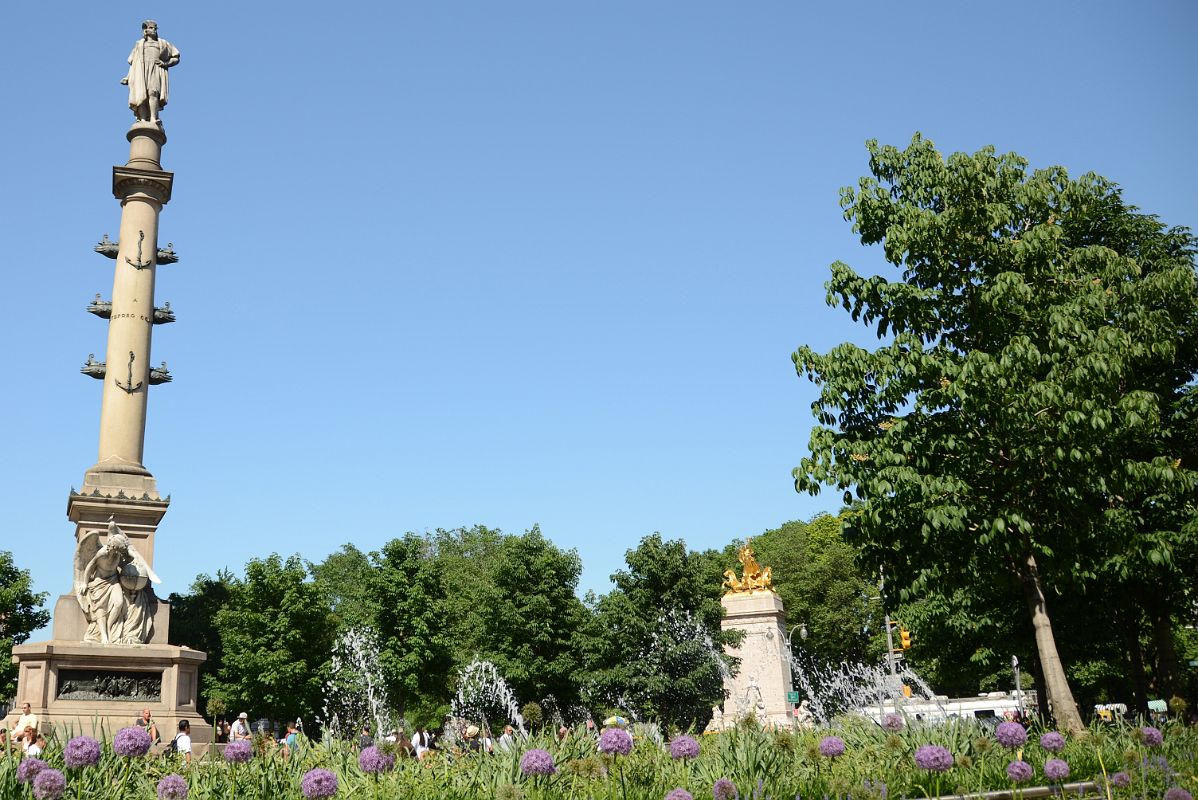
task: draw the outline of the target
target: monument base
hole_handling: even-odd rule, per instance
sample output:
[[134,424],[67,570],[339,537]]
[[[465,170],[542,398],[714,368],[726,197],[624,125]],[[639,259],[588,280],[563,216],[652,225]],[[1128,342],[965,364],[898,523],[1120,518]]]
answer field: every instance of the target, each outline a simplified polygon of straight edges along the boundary
[[187,719],[191,726],[191,736],[196,744],[212,742],[212,727],[197,714],[198,667],[208,658],[205,653],[188,648],[163,644],[137,645],[106,645],[55,640],[14,646],[12,659],[19,667],[16,709],[4,723],[6,727],[15,724],[22,703],[29,702],[44,728],[52,728],[60,738],[69,733],[111,737],[118,729],[132,725],[144,709],[150,709],[163,743],[172,740],[180,720]]
[[768,590],[727,593],[721,600],[726,612],[720,626],[725,630],[739,630],[745,632],[740,646],[726,648],[727,653],[738,658],[740,664],[737,675],[725,678],[726,699],[722,708],[713,709],[712,728],[719,729],[731,727],[738,721],[752,714],[761,725],[788,728],[791,724],[791,705],[787,701],[787,695],[792,689],[789,649],[785,627],[786,617],[782,601],[776,593]]

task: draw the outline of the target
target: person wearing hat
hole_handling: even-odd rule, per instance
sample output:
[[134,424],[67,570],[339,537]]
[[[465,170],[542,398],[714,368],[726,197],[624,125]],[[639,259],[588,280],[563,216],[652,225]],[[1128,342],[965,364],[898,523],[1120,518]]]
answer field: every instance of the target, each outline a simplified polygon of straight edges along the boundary
[[239,714],[238,719],[234,722],[230,732],[230,741],[248,741],[252,739],[252,735],[248,721],[248,714],[244,711]]
[[471,724],[465,729],[464,736],[464,745],[467,751],[472,752],[479,752],[481,748],[481,744],[479,738],[480,729],[477,725]]

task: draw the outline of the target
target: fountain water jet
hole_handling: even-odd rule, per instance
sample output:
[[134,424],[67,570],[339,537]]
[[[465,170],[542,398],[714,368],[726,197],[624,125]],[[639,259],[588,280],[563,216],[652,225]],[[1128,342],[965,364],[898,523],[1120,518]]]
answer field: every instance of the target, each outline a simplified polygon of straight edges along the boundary
[[334,738],[353,735],[366,726],[381,735],[397,725],[396,715],[391,707],[383,681],[379,658],[379,650],[376,632],[371,627],[349,628],[340,635],[334,647],[331,665],[331,676],[325,685],[325,701],[322,708],[322,715],[318,720]]

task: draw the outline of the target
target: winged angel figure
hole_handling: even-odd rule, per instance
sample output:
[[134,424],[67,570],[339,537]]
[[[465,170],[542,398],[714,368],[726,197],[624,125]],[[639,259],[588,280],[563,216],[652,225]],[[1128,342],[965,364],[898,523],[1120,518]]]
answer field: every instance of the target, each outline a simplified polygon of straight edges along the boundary
[[108,644],[144,644],[150,641],[157,600],[149,584],[161,581],[111,517],[105,544],[100,542],[101,531],[91,530],[84,534],[77,544],[74,559],[74,592],[89,624],[84,641]]

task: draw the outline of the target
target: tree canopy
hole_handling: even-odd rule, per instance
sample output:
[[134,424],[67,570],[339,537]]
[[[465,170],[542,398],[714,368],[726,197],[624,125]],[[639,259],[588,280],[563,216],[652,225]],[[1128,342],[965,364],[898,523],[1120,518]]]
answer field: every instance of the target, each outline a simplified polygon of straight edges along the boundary
[[[1054,594],[1096,591],[1103,582],[1148,579],[1180,592],[1180,566],[1192,557],[1195,500],[1194,427],[1186,427],[1198,361],[1198,296],[1192,236],[1126,204],[1118,186],[1092,173],[1073,180],[1062,166],[1030,171],[1024,158],[988,149],[945,157],[918,134],[905,150],[868,142],[870,175],[842,193],[842,207],[863,245],[881,244],[885,259],[901,272],[897,280],[858,274],[841,261],[833,264],[827,300],[875,329],[883,343],[872,351],[846,342],[824,355],[802,346],[793,356],[797,370],[820,386],[809,454],[795,471],[796,488],[815,493],[825,484],[841,488],[846,503],[858,503],[846,530],[871,568],[884,567],[903,580],[902,599],[934,593],[945,597],[975,581],[1017,581],[1024,592],[1048,697],[1060,724],[1076,730],[1082,725],[1059,656],[1048,606]],[[1150,618],[1155,613],[1142,593],[1135,601]]]
[[50,613],[43,607],[48,594],[33,592],[29,571],[17,568],[10,551],[0,551],[0,698],[10,698],[16,690],[17,666],[9,662],[13,646],[26,642],[32,632],[49,623]]
[[314,719],[321,706],[327,664],[333,643],[334,625],[324,590],[310,579],[306,564],[296,555],[283,560],[278,554],[248,562],[244,577],[230,576],[227,582],[229,600],[213,616],[213,629],[220,638],[222,652],[219,664],[205,676],[204,687],[208,697],[219,697],[229,709],[250,710],[276,721],[295,718]]

